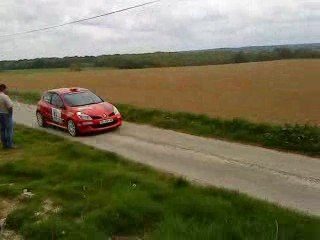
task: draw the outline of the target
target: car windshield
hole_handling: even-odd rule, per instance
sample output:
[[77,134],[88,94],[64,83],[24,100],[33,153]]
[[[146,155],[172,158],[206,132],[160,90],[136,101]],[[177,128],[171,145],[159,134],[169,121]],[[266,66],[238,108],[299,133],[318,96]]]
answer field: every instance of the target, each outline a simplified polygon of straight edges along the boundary
[[66,104],[72,107],[83,106],[87,105],[96,104],[103,102],[103,100],[99,97],[97,96],[93,93],[89,91],[84,91],[86,92],[71,93],[65,94],[64,97]]

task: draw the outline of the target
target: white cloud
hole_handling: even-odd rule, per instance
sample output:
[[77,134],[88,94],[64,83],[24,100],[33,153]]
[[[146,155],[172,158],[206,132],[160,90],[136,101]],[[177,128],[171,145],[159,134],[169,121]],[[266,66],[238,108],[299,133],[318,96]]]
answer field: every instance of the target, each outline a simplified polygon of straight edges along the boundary
[[[320,42],[320,6],[317,1],[299,0],[241,0],[226,0],[222,1],[210,0],[164,0],[156,4],[83,23],[68,26],[58,29],[7,39],[0,39],[0,60],[55,56],[60,57],[70,55],[93,55],[122,53],[182,50],[259,45]],[[8,34],[61,23],[81,18],[100,14],[142,3],[147,0],[52,0],[0,0],[0,35]]]

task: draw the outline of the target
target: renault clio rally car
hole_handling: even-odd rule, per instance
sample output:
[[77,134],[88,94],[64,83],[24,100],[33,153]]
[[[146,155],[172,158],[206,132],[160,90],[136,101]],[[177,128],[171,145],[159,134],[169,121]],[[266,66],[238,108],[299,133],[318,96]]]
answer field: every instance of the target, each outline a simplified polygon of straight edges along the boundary
[[45,127],[51,125],[59,127],[68,131],[71,136],[76,136],[80,134],[84,134],[118,128],[122,123],[122,119],[121,115],[116,107],[109,103],[104,101],[104,100],[87,89],[81,88],[62,88],[60,89],[55,89],[46,91],[37,105],[36,115],[38,124],[41,127]]

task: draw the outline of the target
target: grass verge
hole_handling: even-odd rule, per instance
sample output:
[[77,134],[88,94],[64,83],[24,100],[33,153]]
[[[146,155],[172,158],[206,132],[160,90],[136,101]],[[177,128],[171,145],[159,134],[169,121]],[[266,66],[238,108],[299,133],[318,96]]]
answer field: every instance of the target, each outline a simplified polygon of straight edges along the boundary
[[0,150],[0,182],[9,184],[0,186],[0,198],[17,199],[25,188],[35,194],[31,199],[25,199],[20,202],[20,207],[12,212],[7,219],[7,226],[22,235],[27,239],[41,240],[46,239],[107,239],[118,236],[147,239],[306,239],[320,239],[320,219],[293,212],[261,201],[255,200],[239,193],[212,188],[207,188],[190,185],[185,180],[172,177],[155,171],[141,165],[132,163],[114,154],[97,150],[79,143],[73,143],[65,139],[44,133],[36,130],[18,126],[16,132],[16,141],[20,148],[13,151],[6,151]]
[[[207,116],[185,113],[168,112],[154,109],[144,109],[124,104],[116,104],[125,120],[132,122],[152,125],[158,127],[182,132],[199,136],[212,137],[244,143],[257,145],[269,148],[299,153],[317,157],[320,157],[320,127],[316,126],[302,125],[277,125],[254,123],[242,119],[224,120],[217,118],[211,118]],[[23,102],[34,104],[40,99],[40,93],[20,92],[15,91],[11,93],[14,99]]]

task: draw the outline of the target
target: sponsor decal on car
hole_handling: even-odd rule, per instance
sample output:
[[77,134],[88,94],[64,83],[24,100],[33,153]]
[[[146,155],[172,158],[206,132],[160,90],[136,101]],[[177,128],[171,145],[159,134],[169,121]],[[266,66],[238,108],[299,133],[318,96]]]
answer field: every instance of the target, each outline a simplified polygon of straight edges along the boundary
[[60,109],[52,108],[52,119],[53,121],[58,123],[62,123],[61,112],[61,110]]

